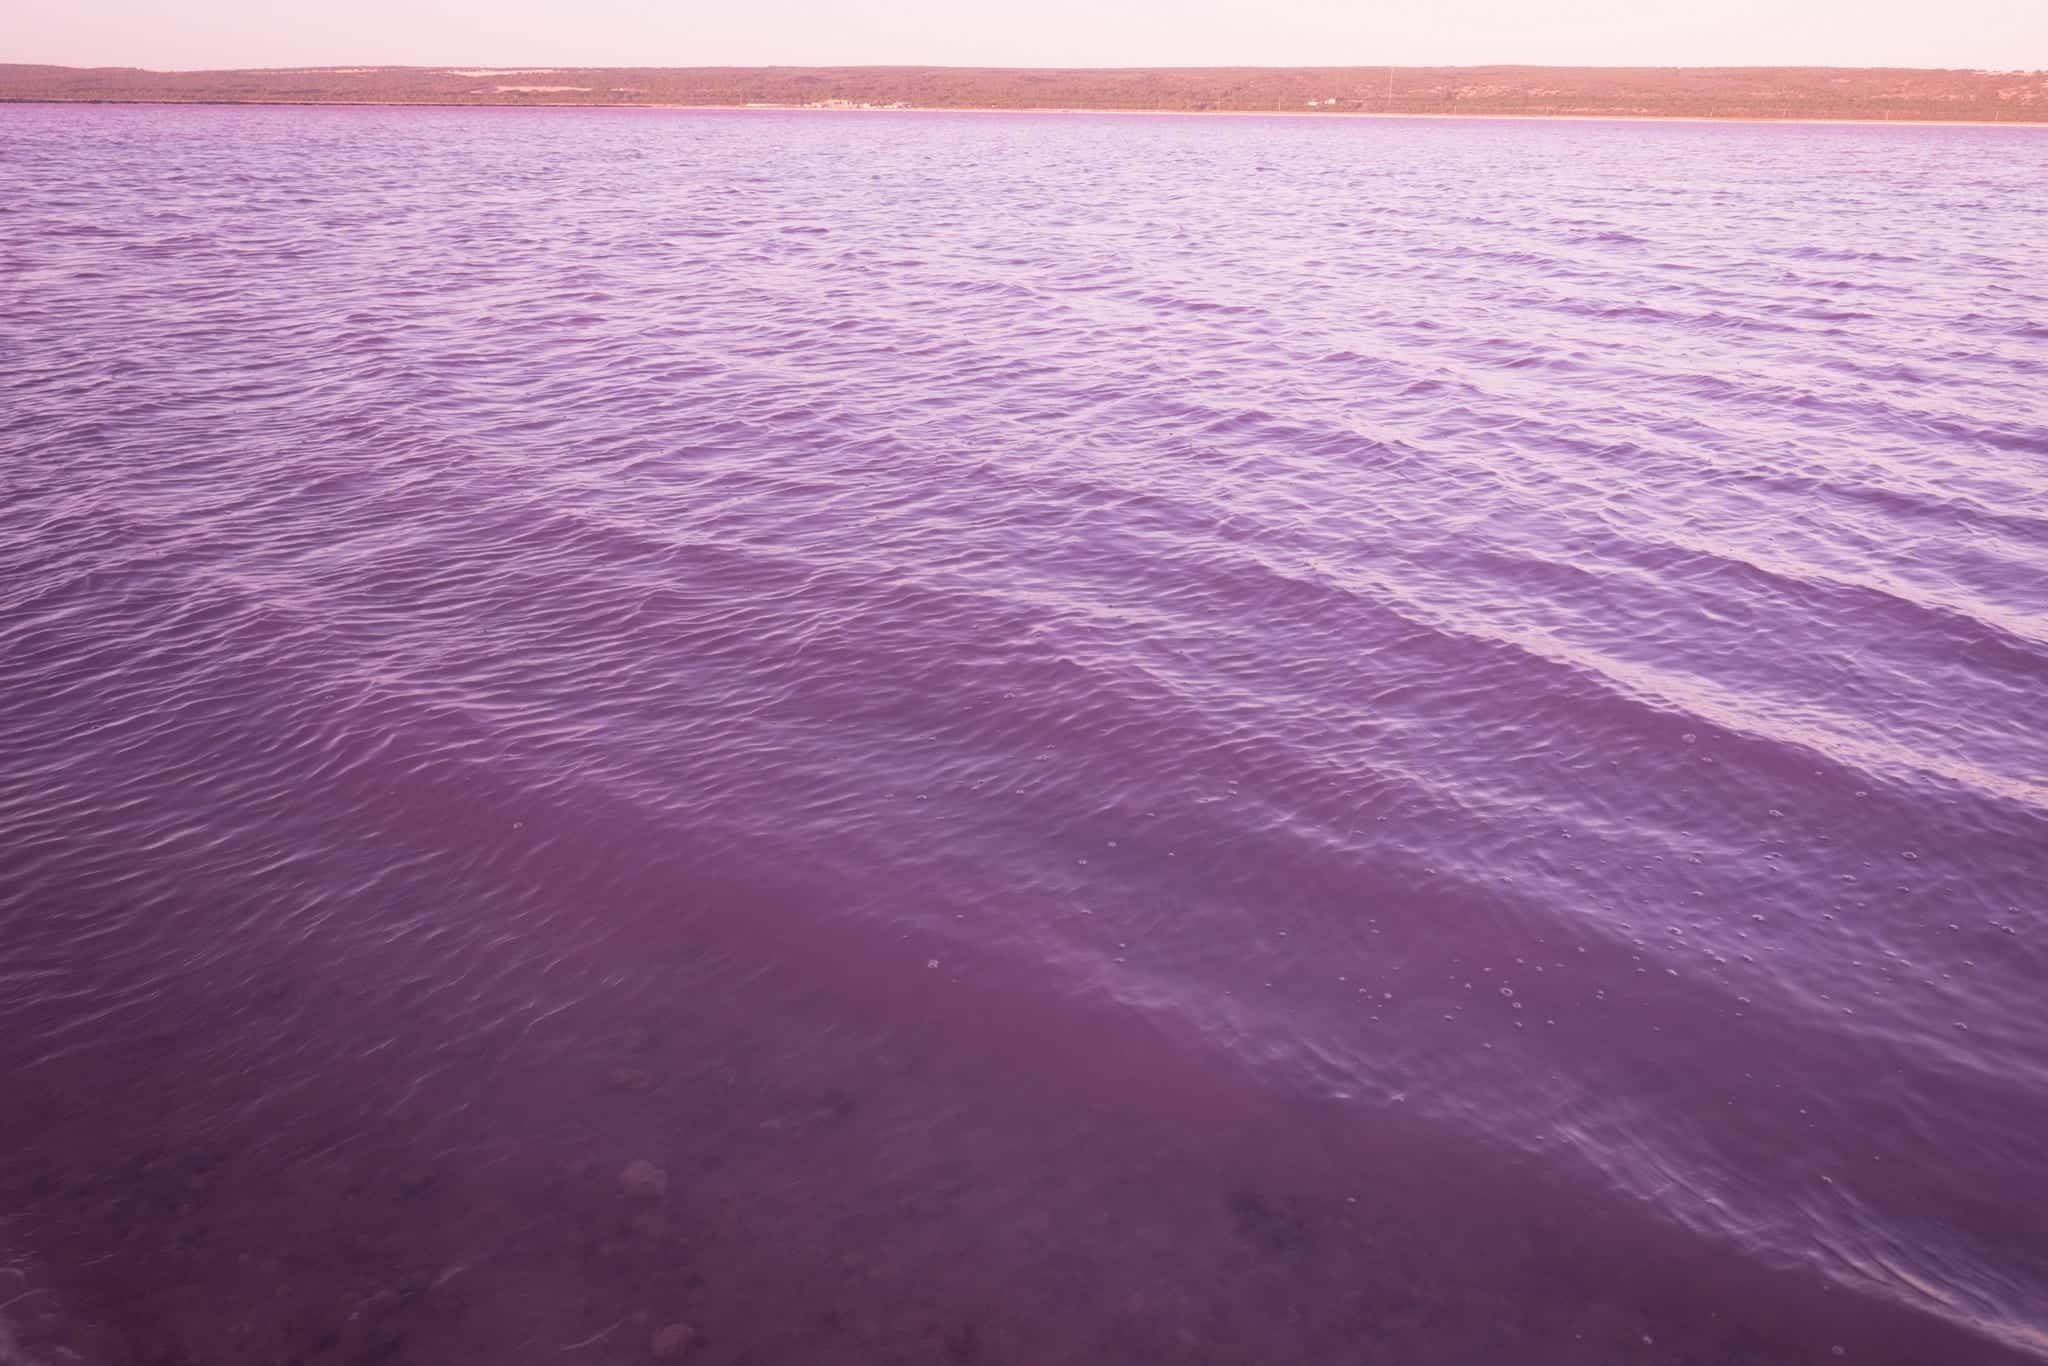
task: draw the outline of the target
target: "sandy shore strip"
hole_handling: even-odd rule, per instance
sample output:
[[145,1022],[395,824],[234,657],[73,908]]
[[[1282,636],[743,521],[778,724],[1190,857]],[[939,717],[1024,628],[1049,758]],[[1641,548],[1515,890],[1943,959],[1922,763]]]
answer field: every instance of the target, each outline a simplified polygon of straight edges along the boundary
[[51,99],[0,99],[0,104],[199,106],[297,108],[301,107],[514,110],[525,109],[642,112],[710,112],[754,115],[785,114],[872,116],[957,114],[970,115],[1297,119],[1302,120],[1396,120],[1454,122],[1544,122],[1790,125],[1805,126],[2001,128],[2048,129],[2048,120],[1941,120],[1727,116],[1634,115],[1625,113],[1543,114],[1306,110],[1194,110],[1058,107],[1017,108],[972,106],[831,107],[761,104],[607,104],[573,101],[481,102],[477,101],[299,100]]

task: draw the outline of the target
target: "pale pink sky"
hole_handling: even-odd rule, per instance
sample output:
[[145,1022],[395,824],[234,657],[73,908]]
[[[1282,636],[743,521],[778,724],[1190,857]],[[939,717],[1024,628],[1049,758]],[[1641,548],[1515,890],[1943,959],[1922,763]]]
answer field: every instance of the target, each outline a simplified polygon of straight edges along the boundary
[[2048,0],[1264,0],[719,0],[176,0],[7,0],[8,18],[0,27],[0,61],[176,68],[334,64],[639,65],[799,64],[1127,65],[1556,63],[1685,65],[1770,64],[2048,69]]

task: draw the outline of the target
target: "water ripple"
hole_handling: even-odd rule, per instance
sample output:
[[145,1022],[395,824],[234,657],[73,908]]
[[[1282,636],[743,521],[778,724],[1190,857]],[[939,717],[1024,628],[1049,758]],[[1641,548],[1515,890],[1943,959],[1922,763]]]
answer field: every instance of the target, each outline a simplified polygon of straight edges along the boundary
[[[1963,1362],[2048,1359],[2048,1231],[2036,1136],[2047,1129],[2048,577],[2046,140],[2033,130],[529,111],[12,109],[0,125],[0,1072],[18,1099],[0,1125],[0,1356],[130,1360],[519,1359],[541,1340],[597,1361],[645,1356],[610,1327],[689,1302],[707,1359],[1442,1361],[1532,1360]],[[670,1173],[665,1205],[620,1215],[610,1173],[646,1155]]]

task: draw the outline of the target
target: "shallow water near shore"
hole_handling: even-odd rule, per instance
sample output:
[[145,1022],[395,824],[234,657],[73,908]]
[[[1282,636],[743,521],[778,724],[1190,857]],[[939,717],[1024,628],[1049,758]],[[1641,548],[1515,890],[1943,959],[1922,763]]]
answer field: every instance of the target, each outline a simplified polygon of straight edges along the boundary
[[664,1324],[689,1324],[689,1362],[1998,1363],[2048,1360],[2048,923],[2048,131],[1996,129],[1045,116],[11,106],[0,119],[0,1363],[644,1362]]

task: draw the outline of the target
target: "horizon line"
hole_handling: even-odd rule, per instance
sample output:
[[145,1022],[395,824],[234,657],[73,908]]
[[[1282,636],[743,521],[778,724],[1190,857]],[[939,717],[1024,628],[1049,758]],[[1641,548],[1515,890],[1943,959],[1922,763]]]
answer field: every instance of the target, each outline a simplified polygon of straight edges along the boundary
[[514,73],[521,71],[974,71],[978,72],[1287,71],[1399,71],[1486,70],[1623,71],[1837,71],[2048,75],[2048,67],[1920,66],[1810,62],[1687,63],[1633,62],[1433,62],[1221,63],[990,64],[914,62],[805,63],[801,62],[680,64],[560,62],[542,63],[536,59],[522,62],[397,62],[349,61],[263,65],[156,67],[125,63],[82,64],[61,62],[0,61],[0,69],[27,67],[76,71],[132,71],[168,75],[204,74],[216,72],[479,71]]

